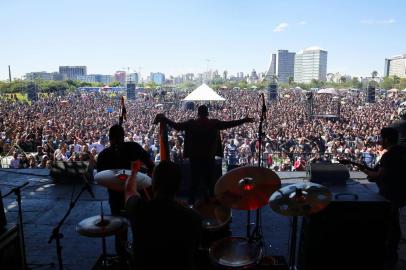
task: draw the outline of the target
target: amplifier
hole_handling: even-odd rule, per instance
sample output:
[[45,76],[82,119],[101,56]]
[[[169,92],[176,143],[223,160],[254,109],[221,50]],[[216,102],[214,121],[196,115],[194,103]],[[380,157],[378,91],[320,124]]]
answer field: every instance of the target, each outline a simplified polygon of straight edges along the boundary
[[307,171],[309,181],[316,183],[327,185],[345,185],[346,181],[348,180],[350,176],[348,168],[344,164],[326,163],[312,163],[308,166]]
[[0,263],[1,269],[8,269],[19,270],[24,268],[23,266],[22,253],[19,236],[18,229],[18,225],[10,224],[5,227],[5,230],[0,233]]
[[357,183],[352,186],[347,186],[339,188],[331,188],[333,195],[333,200],[324,210],[316,214],[303,218],[300,240],[299,263],[300,269],[305,270],[316,270],[327,269],[331,270],[346,269],[358,269],[383,270],[386,233],[388,228],[388,217],[390,214],[390,203],[385,199],[375,192],[369,190],[363,185]]

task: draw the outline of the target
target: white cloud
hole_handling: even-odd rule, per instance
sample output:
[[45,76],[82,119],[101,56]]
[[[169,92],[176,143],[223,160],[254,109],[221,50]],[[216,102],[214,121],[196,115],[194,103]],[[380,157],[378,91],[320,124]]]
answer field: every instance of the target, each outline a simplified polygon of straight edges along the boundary
[[306,25],[308,22],[304,20],[305,21],[301,21],[297,24],[302,25]]
[[282,22],[284,23],[281,23],[274,28],[273,32],[282,32],[288,27],[288,23]]
[[378,24],[382,25],[387,24],[392,24],[396,22],[395,19],[378,20],[369,19],[367,20],[361,20],[360,23],[363,24],[367,24],[371,25]]

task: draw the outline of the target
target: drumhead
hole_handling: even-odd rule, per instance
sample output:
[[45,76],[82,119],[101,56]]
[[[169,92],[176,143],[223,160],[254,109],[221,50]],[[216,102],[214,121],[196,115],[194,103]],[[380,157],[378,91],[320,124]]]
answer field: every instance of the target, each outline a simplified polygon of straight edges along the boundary
[[262,248],[258,243],[254,242],[249,243],[248,239],[243,237],[231,237],[227,238],[221,239],[213,243],[209,250],[209,255],[212,262],[219,266],[231,268],[241,268],[253,266],[257,265],[262,257]]
[[230,222],[231,218],[231,209],[225,207],[221,205],[215,200],[201,200],[194,204],[193,209],[198,212],[202,219],[202,225],[204,229],[211,231],[216,231],[224,227]]

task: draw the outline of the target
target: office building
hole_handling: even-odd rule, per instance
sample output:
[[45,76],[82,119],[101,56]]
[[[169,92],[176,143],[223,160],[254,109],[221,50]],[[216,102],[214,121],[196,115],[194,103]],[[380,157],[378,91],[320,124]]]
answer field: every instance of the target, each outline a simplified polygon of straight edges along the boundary
[[165,81],[165,75],[162,73],[156,72],[158,73],[151,73],[150,76],[150,80],[156,84],[160,85],[164,83]]
[[94,83],[101,83],[106,85],[111,83],[112,81],[113,83],[113,76],[111,75],[93,74],[88,74],[90,75],[86,75],[78,76],[78,80],[83,82]]
[[289,78],[293,78],[294,76],[295,54],[294,52],[290,52],[287,50],[278,50],[278,52],[276,62],[276,73],[278,80],[278,82],[283,83],[287,83],[289,82]]
[[404,55],[395,56],[391,58],[387,59],[385,59],[385,65],[384,76],[397,76],[401,78],[406,78],[406,54],[402,54]]
[[270,65],[267,72],[266,71],[265,77],[266,77],[270,78],[268,77],[276,76],[276,54],[272,54],[271,56],[271,60]]
[[294,72],[294,81],[298,83],[309,83],[313,80],[326,81],[327,69],[327,51],[321,49],[317,47],[310,47],[306,49],[297,53],[295,57]]
[[87,67],[85,66],[59,66],[59,73],[63,76],[67,78],[69,80],[78,80],[78,76],[88,75],[87,74]]
[[126,84],[126,72],[124,71],[116,71],[114,75],[114,80],[120,83],[121,86],[125,86]]
[[53,75],[54,74],[43,71],[40,71],[42,72],[34,72],[26,73],[24,77],[25,77],[26,80],[53,80]]

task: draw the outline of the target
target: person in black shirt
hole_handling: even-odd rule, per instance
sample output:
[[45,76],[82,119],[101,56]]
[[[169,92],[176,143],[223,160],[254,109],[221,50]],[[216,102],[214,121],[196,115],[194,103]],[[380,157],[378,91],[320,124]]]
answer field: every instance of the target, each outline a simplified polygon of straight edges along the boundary
[[[137,142],[124,142],[124,129],[119,125],[113,125],[109,131],[109,135],[110,147],[106,148],[98,155],[97,164],[97,170],[98,172],[111,169],[131,169],[131,161],[141,160],[147,167],[149,173],[151,173],[155,164],[150,160],[149,155]],[[109,203],[112,215],[119,216],[123,214],[122,212],[125,208],[124,192],[119,192],[108,189],[109,199]],[[125,231],[121,234],[116,236],[116,252],[120,255],[125,253],[124,243],[127,239],[127,231]]]
[[154,169],[152,181],[152,187],[154,192],[154,196],[152,200],[148,201],[143,200],[137,192],[137,183],[135,177],[129,177],[126,184],[125,195],[128,217],[130,221],[133,234],[133,241],[134,263],[135,269],[145,270],[166,269],[189,270],[197,269],[195,264],[202,228],[202,222],[200,216],[193,210],[181,205],[175,201],[175,195],[180,187],[181,179],[181,174],[179,166],[172,162],[164,160],[160,162]]
[[398,144],[398,133],[396,129],[390,127],[381,129],[381,138],[383,148],[387,150],[380,159],[380,162],[376,170],[368,169],[363,169],[363,172],[367,174],[368,180],[377,184],[380,194],[390,201],[392,205],[392,209],[390,221],[390,229],[388,234],[386,252],[387,250],[386,258],[389,264],[396,263],[398,257],[397,252],[398,246],[401,236],[401,231],[399,217],[399,208],[406,204],[406,181],[405,177],[406,173],[404,167],[406,163],[406,148]]
[[223,148],[221,145],[220,130],[222,130],[238,126],[248,122],[253,122],[253,118],[249,118],[247,117],[239,120],[229,121],[223,121],[216,119],[208,119],[208,106],[202,105],[198,107],[198,119],[192,119],[182,122],[175,122],[165,117],[164,114],[158,114],[155,119],[156,123],[162,121],[177,130],[185,130],[184,153],[184,158],[189,158],[190,161],[192,182],[189,197],[189,204],[194,204],[201,178],[205,182],[209,197],[214,197],[214,187],[215,183],[214,179],[215,161],[215,156],[223,156]]
[[390,126],[398,130],[399,136],[399,144],[405,146],[406,146],[406,109],[403,109],[399,114],[400,119],[393,122]]

